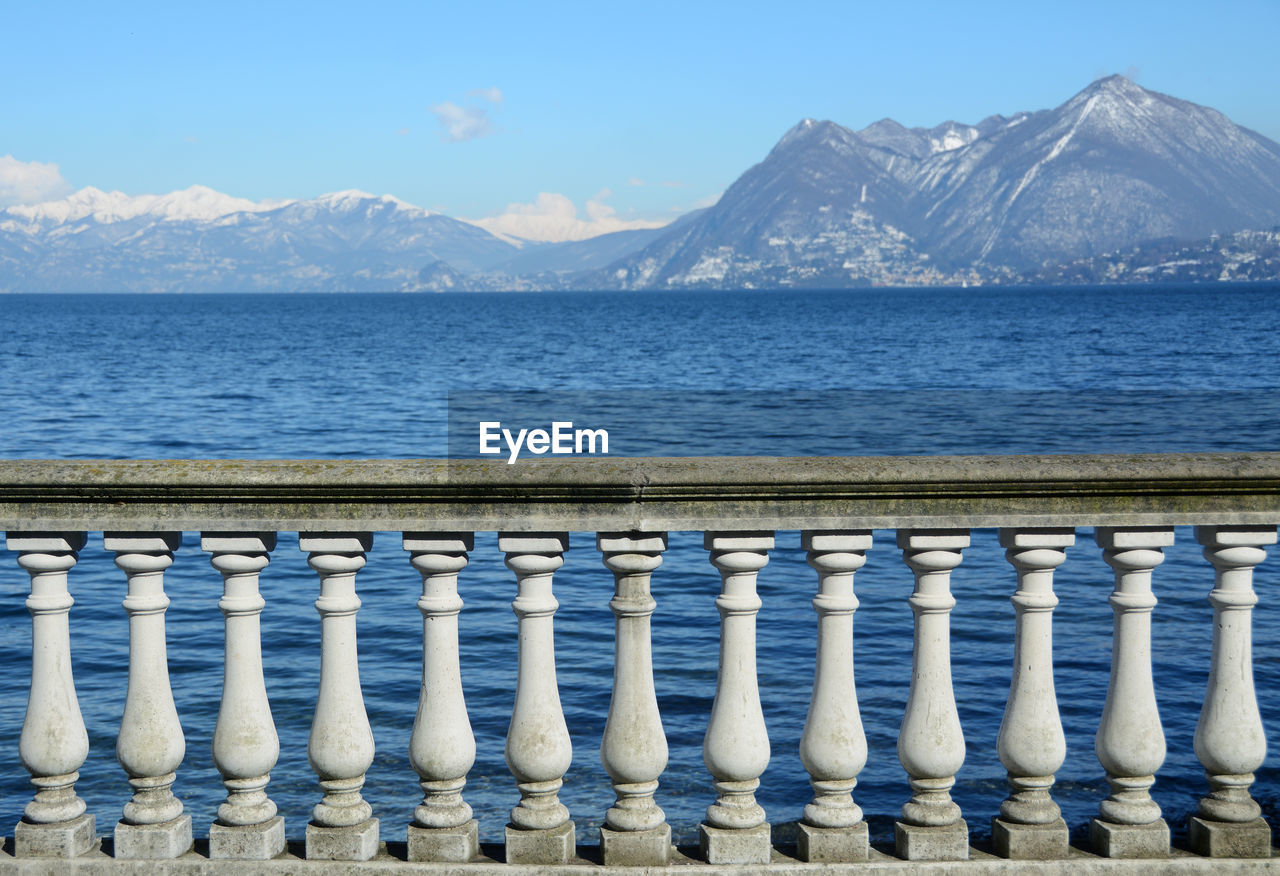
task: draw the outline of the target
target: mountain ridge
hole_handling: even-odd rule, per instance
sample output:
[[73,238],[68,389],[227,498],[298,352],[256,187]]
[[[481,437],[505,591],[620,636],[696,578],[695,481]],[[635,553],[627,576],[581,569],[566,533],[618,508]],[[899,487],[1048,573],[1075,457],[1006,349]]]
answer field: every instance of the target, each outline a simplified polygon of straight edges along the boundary
[[[552,244],[506,239],[475,225],[383,195],[347,190],[309,199],[253,202],[197,186],[164,195],[132,196],[87,187],[60,201],[0,210],[0,291],[123,291],[383,290],[576,288],[583,289],[891,285],[1005,282],[1036,276],[1069,278],[1094,269],[1058,270],[1156,241],[1191,241],[1280,226],[1280,144],[1233,123],[1219,111],[1143,88],[1121,75],[1097,80],[1054,108],[911,129],[887,117],[855,131],[828,120],[803,119],[786,131],[761,160],[743,172],[713,206],[686,215],[665,227]],[[1240,247],[1270,238],[1244,235]]]

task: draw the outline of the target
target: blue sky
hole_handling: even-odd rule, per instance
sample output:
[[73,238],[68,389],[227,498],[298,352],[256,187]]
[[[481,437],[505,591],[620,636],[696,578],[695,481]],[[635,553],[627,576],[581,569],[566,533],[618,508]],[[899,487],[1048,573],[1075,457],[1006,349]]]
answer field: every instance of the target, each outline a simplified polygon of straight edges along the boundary
[[198,183],[244,199],[299,198],[350,188],[385,193],[462,218],[502,215],[512,203],[575,210],[579,220],[660,221],[713,199],[801,117],[827,118],[856,129],[888,115],[912,127],[1055,106],[1103,74],[1128,73],[1143,86],[1218,108],[1238,122],[1280,141],[1280,0],[1092,3],[825,2],[467,3],[34,3],[6,0],[0,18],[5,83],[0,96],[0,186],[0,205],[88,186],[134,194],[169,192]]

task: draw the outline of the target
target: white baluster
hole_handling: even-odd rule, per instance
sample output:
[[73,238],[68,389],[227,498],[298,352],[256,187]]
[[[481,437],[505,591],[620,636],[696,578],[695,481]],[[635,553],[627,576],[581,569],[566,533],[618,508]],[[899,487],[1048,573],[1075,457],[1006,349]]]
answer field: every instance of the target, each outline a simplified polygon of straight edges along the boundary
[[1204,703],[1194,737],[1195,753],[1204,767],[1210,792],[1200,800],[1197,812],[1190,818],[1189,831],[1192,848],[1201,854],[1213,857],[1250,858],[1271,857],[1271,830],[1249,792],[1257,768],[1262,765],[1266,754],[1266,739],[1254,691],[1251,651],[1251,616],[1257,597],[1252,586],[1253,568],[1265,559],[1264,545],[1277,543],[1276,526],[1235,526],[1196,526],[1195,535],[1215,570],[1214,588],[1208,596],[1214,612],[1212,658]]
[[803,531],[800,545],[808,551],[807,562],[817,572],[819,584],[813,605],[818,617],[817,646],[813,692],[800,743],[800,755],[815,794],[798,825],[798,852],[800,859],[811,862],[866,861],[869,853],[868,830],[861,809],[850,795],[867,760],[867,746],[857,701],[854,676],[853,621],[859,602],[854,593],[854,573],[866,563],[865,552],[873,546],[871,531]]
[[410,760],[418,774],[424,798],[415,810],[413,823],[408,827],[408,860],[464,863],[478,855],[478,824],[461,793],[474,760],[476,748],[462,687],[459,660],[458,616],[464,604],[457,592],[458,573],[466,566],[473,543],[473,533],[404,533],[402,542],[403,548],[411,553],[411,563],[422,577],[422,595],[417,604],[423,619],[423,662],[419,701],[409,746]]
[[15,826],[15,857],[75,857],[91,851],[96,840],[94,815],[86,812],[86,802],[75,793],[75,783],[88,753],[88,736],[78,704],[72,672],[69,632],[69,612],[74,602],[68,591],[67,572],[75,565],[86,540],[85,533],[7,533],[7,549],[19,552],[18,563],[31,577],[31,593],[25,603],[32,617],[32,658],[29,700],[19,742],[19,756],[37,792],[26,805],[22,820]]
[[661,721],[653,679],[650,622],[656,604],[650,593],[650,575],[661,563],[667,544],[666,533],[599,533],[596,544],[615,579],[615,594],[609,605],[615,616],[615,649],[613,690],[601,746],[601,761],[612,780],[617,802],[607,811],[601,834],[602,857],[607,866],[666,865],[671,860],[671,830],[654,798],[660,776],[667,764],[668,748]]
[[1052,637],[1052,611],[1059,602],[1053,592],[1053,571],[1066,560],[1065,548],[1075,543],[1073,528],[1039,529],[1000,529],[999,539],[1008,560],[1016,569],[1017,587],[1011,600],[1016,612],[1013,670],[1010,690],[997,742],[998,754],[1007,771],[1011,794],[1001,805],[999,817],[993,819],[993,841],[999,856],[1017,859],[1059,859],[1068,856],[1069,830],[1050,794],[1054,776],[1065,760],[1066,746],[1054,689]]
[[567,863],[575,853],[575,830],[567,809],[557,797],[572,759],[572,748],[559,697],[555,671],[553,616],[559,605],[553,596],[552,575],[563,563],[562,553],[570,546],[567,533],[501,533],[498,548],[506,553],[506,565],[517,576],[518,594],[512,608],[519,620],[517,689],[506,744],[506,760],[521,793],[521,801],[511,812],[511,823],[506,830],[506,856],[508,863],[535,864]]
[[948,794],[965,757],[965,744],[955,704],[951,678],[949,617],[955,601],[950,592],[950,573],[962,560],[961,550],[971,544],[967,530],[902,530],[896,538],[906,563],[914,572],[915,586],[910,602],[914,615],[912,678],[898,742],[898,757],[908,774],[913,796],[902,808],[900,820],[895,823],[895,844],[898,855],[909,860],[962,860],[968,858],[968,832],[959,807]]
[[173,563],[173,553],[181,543],[181,533],[105,533],[104,549],[116,552],[115,564],[127,574],[128,590],[123,606],[129,616],[129,671],[128,688],[117,744],[117,756],[135,792],[114,832],[114,853],[117,858],[153,859],[178,857],[192,848],[191,816],[183,813],[183,805],[170,790],[185,753],[185,742],[172,695],[167,666],[164,614],[170,602],[163,590],[163,571]]
[[319,691],[308,744],[308,757],[325,795],[313,809],[312,820],[306,827],[306,857],[310,859],[365,861],[374,856],[379,844],[379,821],[360,793],[374,755],[374,743],[363,700],[358,670],[356,614],[361,604],[355,590],[355,575],[365,564],[365,552],[371,548],[373,538],[367,533],[299,533],[299,549],[309,553],[308,563],[320,576],[321,594],[314,605],[321,616],[321,663]]
[[756,592],[757,572],[768,563],[768,550],[775,546],[772,532],[706,533],[703,542],[722,578],[722,591],[715,601],[721,617],[720,652],[716,693],[703,745],[703,761],[713,777],[718,800],[707,809],[706,820],[699,828],[702,856],[712,864],[766,864],[771,858],[771,828],[754,795],[770,757],[770,745],[759,696],[756,666],[756,616],[762,604]]
[[1114,615],[1113,648],[1109,686],[1100,725],[1095,738],[1095,751],[1106,773],[1113,792],[1100,804],[1098,816],[1091,821],[1091,841],[1097,854],[1114,858],[1160,857],[1169,854],[1170,833],[1159,806],[1149,795],[1156,771],[1164,761],[1166,748],[1154,691],[1151,657],[1151,613],[1157,601],[1151,590],[1152,570],[1164,560],[1162,548],[1173,544],[1175,534],[1171,528],[1149,527],[1120,528],[1096,527],[1095,540],[1104,550],[1104,559],[1115,570],[1115,588],[1109,599]]
[[228,793],[217,811],[217,820],[209,828],[209,858],[267,860],[281,853],[285,847],[285,823],[265,790],[279,754],[279,744],[265,687],[259,618],[266,604],[259,592],[259,574],[267,566],[276,543],[275,532],[258,533],[204,533],[201,548],[210,554],[210,562],[223,578],[223,595],[217,604],[224,616],[224,677],[219,711],[212,744],[213,758]]

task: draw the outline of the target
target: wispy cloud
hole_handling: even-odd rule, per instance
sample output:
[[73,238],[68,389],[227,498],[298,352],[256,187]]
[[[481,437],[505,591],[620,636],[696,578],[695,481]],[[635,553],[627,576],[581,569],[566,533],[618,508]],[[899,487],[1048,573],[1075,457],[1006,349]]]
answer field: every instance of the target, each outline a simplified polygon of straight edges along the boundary
[[637,187],[642,187],[645,185],[645,181],[637,177],[631,177],[628,181],[627,185]]
[[35,204],[57,199],[70,193],[71,187],[62,176],[57,164],[19,161],[11,155],[0,156],[0,207]]
[[447,142],[455,143],[468,141],[486,136],[494,131],[486,109],[481,107],[464,107],[448,101],[430,107],[442,129],[441,137]]
[[482,138],[496,132],[490,114],[490,108],[500,107],[505,99],[502,93],[496,86],[469,90],[466,97],[489,104],[489,107],[474,103],[464,106],[447,100],[430,108],[441,127],[441,136],[446,142],[457,143]]
[[579,218],[578,209],[571,199],[560,193],[540,193],[534,203],[512,203],[499,215],[469,221],[496,234],[536,241],[555,242],[585,239],[608,233],[625,230],[660,227],[668,223],[654,220],[626,220],[618,217],[616,209],[605,202],[613,193],[607,187],[586,201],[585,207],[586,219]]
[[504,97],[500,89],[496,87],[488,87],[490,88],[473,89],[467,92],[468,96],[481,99],[496,105],[500,105],[504,101]]

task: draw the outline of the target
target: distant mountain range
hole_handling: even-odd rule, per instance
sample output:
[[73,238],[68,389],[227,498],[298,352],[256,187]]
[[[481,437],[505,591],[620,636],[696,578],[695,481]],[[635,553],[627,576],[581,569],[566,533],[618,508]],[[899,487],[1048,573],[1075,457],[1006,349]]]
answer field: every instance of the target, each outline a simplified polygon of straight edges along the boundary
[[501,239],[473,225],[387,197],[347,191],[310,200],[255,205],[199,186],[168,195],[132,197],[87,188],[63,201],[0,210],[0,291],[206,291],[727,288],[787,286],[832,287],[940,283],[1135,281],[1177,277],[1156,266],[1178,248],[1201,253],[1194,279],[1277,279],[1280,267],[1272,257],[1280,224],[1280,145],[1233,123],[1217,111],[1143,89],[1121,76],[1099,80],[1055,109],[910,130],[888,118],[855,132],[828,121],[802,120],[726,191],[717,204],[659,229],[621,232],[570,243],[539,244]]

